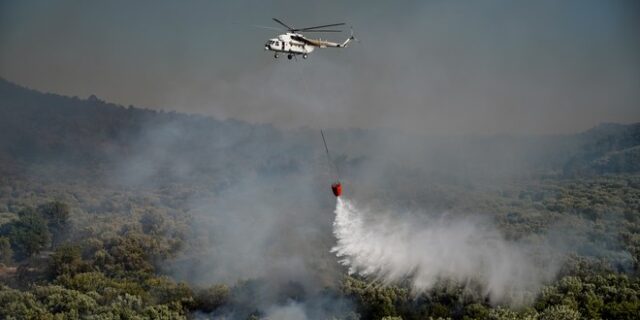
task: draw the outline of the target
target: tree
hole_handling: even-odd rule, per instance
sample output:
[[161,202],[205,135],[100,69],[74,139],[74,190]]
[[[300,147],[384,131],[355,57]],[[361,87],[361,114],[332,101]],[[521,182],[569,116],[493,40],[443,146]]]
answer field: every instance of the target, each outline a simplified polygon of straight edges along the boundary
[[40,302],[36,300],[33,294],[17,290],[1,285],[0,286],[0,319],[53,319],[52,315],[48,313],[45,307]]
[[94,314],[98,308],[98,302],[95,300],[96,294],[90,295],[74,290],[55,285],[49,285],[45,286],[36,286],[30,291],[40,303],[47,309],[47,311],[56,315],[56,319],[83,319],[90,315]]
[[490,309],[484,305],[479,303],[474,303],[465,307],[465,314],[464,319],[487,319],[489,315]]
[[64,274],[72,275],[87,270],[87,264],[82,261],[79,247],[70,245],[63,245],[56,249],[56,251],[50,256],[48,270],[49,268],[49,274],[52,279]]
[[499,306],[490,310],[489,315],[485,318],[478,318],[480,319],[503,320],[533,320],[537,319],[537,315],[534,310],[534,313],[527,313],[529,312],[520,313],[504,307]]
[[198,290],[196,294],[195,301],[195,309],[205,312],[209,313],[215,310],[223,305],[228,302],[230,290],[227,286],[223,284],[214,285],[205,289]]
[[11,249],[11,245],[9,239],[5,237],[0,237],[0,263],[2,264],[9,265],[12,263],[13,259],[12,260],[13,254],[13,250]]
[[69,221],[69,214],[70,210],[68,204],[58,201],[53,201],[39,206],[37,210],[47,221],[47,225],[52,235],[51,245],[54,247],[58,245],[64,237],[68,227]]
[[145,234],[155,234],[159,233],[164,223],[164,217],[160,213],[153,211],[148,211],[141,217],[140,222],[142,229]]
[[396,306],[403,304],[410,299],[408,290],[393,286],[375,286],[353,277],[346,277],[343,283],[342,291],[346,296],[355,298],[360,307],[360,313],[366,318],[379,319],[386,316],[400,316]]
[[569,306],[565,305],[556,305],[548,308],[543,311],[540,315],[539,320],[576,320],[581,319],[580,313]]
[[155,304],[162,304],[167,305],[172,309],[178,311],[182,311],[187,309],[194,305],[193,291],[185,283],[176,283],[168,277],[151,277],[144,282],[144,286],[151,299],[150,300]]
[[25,258],[30,257],[40,252],[49,243],[50,235],[47,225],[46,220],[32,209],[25,209],[19,212],[19,219],[11,224],[9,231],[9,238],[17,260],[21,260]]

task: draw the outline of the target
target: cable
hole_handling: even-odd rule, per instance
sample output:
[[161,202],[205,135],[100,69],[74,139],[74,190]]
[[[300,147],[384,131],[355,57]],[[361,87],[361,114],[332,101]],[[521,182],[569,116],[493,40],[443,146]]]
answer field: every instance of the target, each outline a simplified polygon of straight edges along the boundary
[[321,134],[325,148],[328,161],[330,165],[330,167],[332,163],[335,168],[336,172],[336,181],[340,181],[340,174],[338,166],[336,162],[332,161],[327,145],[325,137],[322,128],[321,130]]

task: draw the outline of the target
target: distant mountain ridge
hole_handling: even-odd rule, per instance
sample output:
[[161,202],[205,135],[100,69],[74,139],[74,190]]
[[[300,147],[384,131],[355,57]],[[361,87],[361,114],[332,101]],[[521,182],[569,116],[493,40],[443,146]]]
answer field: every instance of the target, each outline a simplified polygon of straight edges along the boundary
[[612,173],[619,173],[640,172],[640,123],[627,125],[607,123],[600,125],[578,135],[578,139],[582,142],[582,149],[568,161],[564,169],[566,174],[576,174],[593,173],[597,174]]
[[174,122],[186,123],[195,130],[204,127],[211,129],[228,130],[230,126],[246,129],[250,126],[239,121],[219,121],[209,117],[137,108],[132,106],[127,107],[103,101],[92,94],[88,99],[84,99],[40,92],[19,86],[0,78],[0,111],[4,116],[0,118],[0,131],[2,135],[0,146],[2,150],[14,156],[35,160],[32,156],[54,156],[61,153],[79,156],[102,157],[107,153],[127,153],[133,140],[139,136],[149,123],[160,124]]
[[[171,169],[197,176],[205,172],[216,173],[251,168],[260,174],[293,172],[314,161],[319,150],[317,132],[307,129],[283,131],[268,125],[256,125],[234,120],[219,121],[210,117],[121,106],[103,101],[93,95],[86,99],[43,93],[20,86],[0,78],[0,161],[18,161],[24,163],[36,163],[56,161],[86,168],[109,166],[123,159],[143,159],[139,154],[152,155],[144,159],[157,170]],[[460,172],[460,166],[476,172],[522,163],[526,169],[514,165],[513,170],[545,170],[567,175],[621,173],[640,172],[640,123],[630,124],[603,124],[576,135],[519,137],[500,136],[432,141],[428,139],[398,135],[396,139],[410,141],[414,145],[430,145],[418,153],[414,162],[421,163],[428,157],[430,162],[452,172]],[[332,143],[336,151],[336,159],[346,166],[357,166],[370,157],[369,149],[375,152],[381,136],[387,135],[375,130],[339,130],[333,133],[341,137]],[[468,160],[470,154],[480,154],[479,160]],[[397,153],[399,158],[405,157],[402,150]],[[397,136],[388,135],[387,140],[392,140]]]

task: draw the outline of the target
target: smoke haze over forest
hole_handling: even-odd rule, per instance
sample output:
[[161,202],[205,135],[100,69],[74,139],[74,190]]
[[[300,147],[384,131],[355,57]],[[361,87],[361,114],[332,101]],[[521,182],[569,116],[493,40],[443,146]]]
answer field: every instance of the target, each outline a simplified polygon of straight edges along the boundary
[[[507,1],[467,2],[433,1],[368,1],[311,3],[278,1],[266,3],[256,1],[200,2],[185,4],[169,1],[59,1],[55,2],[9,1],[0,2],[0,76],[40,90],[84,97],[93,94],[112,102],[191,113],[197,113],[282,126],[393,128],[425,133],[451,134],[492,133],[575,133],[605,122],[631,122],[640,120],[640,36],[640,5],[634,1],[538,1],[527,3]],[[278,32],[251,27],[255,25],[275,26],[270,18],[277,17],[296,26],[343,22],[353,26],[360,41],[346,50],[320,50],[303,62],[273,61],[273,56],[262,51],[262,44]],[[347,33],[327,35],[341,41]]]

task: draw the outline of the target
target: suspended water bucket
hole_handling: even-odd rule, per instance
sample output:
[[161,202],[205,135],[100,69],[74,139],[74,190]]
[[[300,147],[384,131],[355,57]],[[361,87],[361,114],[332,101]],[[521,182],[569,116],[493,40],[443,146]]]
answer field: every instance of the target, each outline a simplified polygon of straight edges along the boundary
[[334,196],[339,197],[342,193],[342,186],[340,182],[336,182],[331,185],[332,193],[333,191]]

